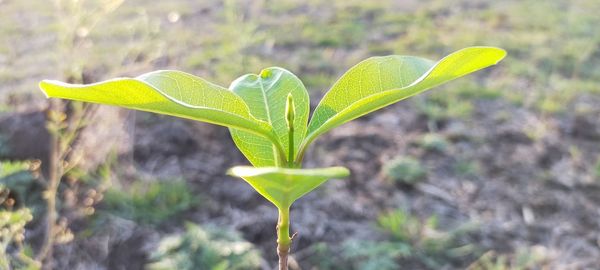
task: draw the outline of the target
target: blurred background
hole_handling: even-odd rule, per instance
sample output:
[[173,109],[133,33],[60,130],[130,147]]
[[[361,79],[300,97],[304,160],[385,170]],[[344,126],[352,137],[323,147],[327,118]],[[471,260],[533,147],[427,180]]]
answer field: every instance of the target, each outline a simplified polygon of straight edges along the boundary
[[331,181],[293,204],[291,230],[300,232],[293,245],[291,269],[594,269],[600,266],[600,35],[600,2],[595,0],[512,1],[472,0],[444,1],[388,0],[228,1],[54,0],[0,0],[0,269],[274,269],[276,209],[242,181],[225,175],[226,168],[247,163],[231,141],[226,128],[185,120],[110,107],[46,100],[36,84],[42,79],[56,79],[76,83],[89,83],[120,76],[135,76],[157,69],[178,69],[192,73],[224,86],[244,73],[256,73],[267,66],[281,66],[300,76],[310,93],[313,108],[339,75],[362,59],[375,55],[404,54],[438,59],[455,50],[472,45],[490,45],[507,49],[508,57],[498,65],[344,125],[316,142],[306,158],[306,167],[347,166],[353,173],[348,179]]

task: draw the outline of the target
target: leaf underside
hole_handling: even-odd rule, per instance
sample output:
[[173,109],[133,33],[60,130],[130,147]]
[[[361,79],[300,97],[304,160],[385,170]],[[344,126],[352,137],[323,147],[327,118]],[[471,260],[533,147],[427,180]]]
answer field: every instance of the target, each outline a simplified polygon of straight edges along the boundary
[[48,97],[52,97],[119,106],[127,108],[175,116],[239,129],[266,137],[275,137],[269,124],[256,119],[251,115],[247,105],[239,96],[224,88],[211,83],[193,75],[178,71],[163,70],[145,74],[135,78],[120,78],[87,85],[69,84],[57,81],[45,80],[40,83],[40,87]]
[[[309,112],[309,98],[308,93],[300,80],[290,72],[282,68],[272,67],[263,70],[260,75],[248,74],[237,79],[230,85],[229,89],[241,97],[248,105],[251,114],[256,118],[270,124],[285,153],[289,151],[288,129],[285,119],[285,113],[286,101],[288,94],[292,95],[296,114],[294,121],[294,152],[296,153],[300,144],[304,138],[306,132]],[[230,129],[232,137],[236,145],[255,167],[276,166],[282,166],[278,162],[277,152],[272,143],[268,140],[260,136],[240,130]]]
[[436,62],[417,57],[396,55],[370,58],[363,61],[353,67],[340,78],[326,94],[315,110],[310,121],[303,147],[311,143],[315,138],[331,129],[371,112],[427,90],[441,84],[495,64],[505,57],[506,53],[503,49],[491,47],[470,47],[455,52]]
[[457,51],[436,62],[417,57],[396,55],[366,59],[353,67],[341,77],[319,103],[307,127],[309,106],[308,93],[300,80],[288,70],[275,67],[266,69],[259,75],[250,74],[242,76],[232,83],[229,90],[187,73],[167,70],[148,73],[135,78],[120,78],[87,85],[68,84],[56,81],[43,80],[39,86],[48,97],[53,97],[113,105],[207,122],[229,127],[236,145],[255,167],[283,166],[282,161],[289,150],[287,126],[285,120],[285,106],[287,95],[292,94],[295,110],[293,152],[297,153],[295,163],[299,164],[308,145],[320,135],[340,125],[366,114],[449,81],[495,64],[507,55],[504,50],[492,47],[471,47]]
[[258,168],[246,166],[239,166],[229,169],[228,174],[242,178],[247,182],[260,194],[280,209],[288,209],[294,201],[316,188],[328,180],[334,178],[341,178],[349,175],[348,169],[341,167],[336,167],[313,169],[292,169],[276,167],[266,167]]

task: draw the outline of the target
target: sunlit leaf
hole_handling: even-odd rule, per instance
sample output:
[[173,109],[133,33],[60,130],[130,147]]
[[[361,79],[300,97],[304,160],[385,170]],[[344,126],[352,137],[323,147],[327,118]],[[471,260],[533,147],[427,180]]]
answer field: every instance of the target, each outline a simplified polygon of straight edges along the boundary
[[[272,67],[263,70],[260,75],[248,74],[236,79],[229,88],[238,95],[248,104],[251,113],[255,118],[270,123],[286,154],[289,150],[288,128],[284,118],[287,96],[291,93],[294,103],[295,110],[294,129],[294,153],[297,153],[298,148],[306,133],[309,111],[309,99],[307,91],[301,81],[292,73],[284,69],[276,67]],[[283,165],[278,163],[277,150],[269,140],[246,131],[230,129],[233,138],[237,146],[254,166],[259,167]]]
[[307,145],[320,135],[334,128],[363,115],[422,92],[438,85],[495,64],[505,57],[506,53],[503,49],[491,47],[470,47],[455,52],[436,62],[421,58],[410,56],[400,56],[396,55],[380,57],[373,57],[363,61],[353,67],[338,80],[320,102],[313,115],[309,124],[307,136],[301,147],[303,151]]
[[342,178],[349,175],[348,169],[341,167],[336,167],[313,169],[291,169],[275,167],[266,167],[258,168],[246,166],[238,166],[230,169],[228,173],[231,175],[243,178],[247,182],[259,193],[275,205],[280,209],[288,209],[294,201],[316,188],[328,180],[334,178]]
[[135,78],[119,78],[92,84],[83,85],[62,83],[58,81],[45,80],[40,83],[40,87],[48,97],[52,97],[119,106],[127,108],[181,117],[225,126],[242,130],[275,140],[276,137],[268,123],[256,119],[251,115],[248,107],[241,98],[229,90],[206,81],[193,75],[178,71],[165,70],[148,73]]

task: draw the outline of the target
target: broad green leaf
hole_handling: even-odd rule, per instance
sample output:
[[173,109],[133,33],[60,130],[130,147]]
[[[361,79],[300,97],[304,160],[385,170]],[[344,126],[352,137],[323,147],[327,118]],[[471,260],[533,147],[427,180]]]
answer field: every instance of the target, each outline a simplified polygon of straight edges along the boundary
[[70,84],[49,80],[45,80],[40,83],[40,87],[48,97],[61,98],[96,103],[120,106],[127,108],[169,115],[206,122],[243,130],[274,140],[277,139],[268,123],[255,119],[250,113],[248,107],[240,97],[225,88],[213,84],[193,75],[178,71],[165,70],[148,73],[135,78],[120,78],[87,85]]
[[[292,95],[295,110],[294,127],[294,153],[297,153],[298,148],[306,133],[309,110],[309,96],[302,82],[292,73],[282,68],[272,67],[262,70],[261,75],[249,74],[242,76],[234,81],[229,88],[243,99],[250,108],[250,113],[256,118],[270,124],[285,152],[288,153],[289,147],[288,129],[285,119],[286,100],[288,95]],[[237,146],[253,165],[257,167],[274,166],[281,166],[284,164],[278,164],[277,150],[270,141],[262,137],[240,130],[230,129],[232,137]]]
[[312,169],[294,169],[274,167],[266,167],[258,168],[246,166],[238,166],[230,169],[228,174],[242,178],[246,181],[259,193],[274,204],[281,209],[288,209],[294,201],[311,191],[331,178],[341,178],[349,175],[348,169],[341,167],[336,167]]
[[301,147],[301,152],[317,137],[329,130],[368,113],[422,92],[438,85],[495,64],[505,57],[506,53],[503,49],[491,47],[470,47],[455,52],[436,62],[421,58],[409,56],[397,56],[373,57],[363,61],[353,67],[338,80],[324,97],[315,110],[308,127],[308,133]]

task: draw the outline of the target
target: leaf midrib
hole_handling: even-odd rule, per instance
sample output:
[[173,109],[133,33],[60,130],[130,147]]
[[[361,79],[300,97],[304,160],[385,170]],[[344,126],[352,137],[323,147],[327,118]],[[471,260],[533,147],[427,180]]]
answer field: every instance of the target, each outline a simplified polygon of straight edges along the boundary
[[[253,117],[250,112],[246,104],[244,104],[248,110],[248,117],[243,117],[242,115],[233,113],[220,109],[210,108],[212,107],[194,105],[184,102],[173,97],[165,93],[159,89],[153,84],[147,81],[137,78],[132,79],[143,83],[152,88],[152,89],[171,101],[177,104],[188,108],[195,109],[200,109],[219,112],[236,118],[242,119],[252,124],[255,122],[259,124],[259,128],[266,133],[260,135],[266,136],[268,132],[269,134],[272,131],[264,129],[264,127],[261,123],[262,121]],[[153,76],[166,77],[164,78],[174,79],[170,77],[163,75],[155,75]],[[271,125],[270,121],[268,125]]]
[[[260,75],[256,75],[258,79],[261,91],[261,95],[262,95],[266,112],[267,118],[267,122],[272,128],[273,124],[271,118],[270,105],[268,101],[267,96],[266,90],[263,83],[262,78]],[[278,154],[276,149],[274,145],[271,142],[271,149],[273,153],[274,160],[276,164],[279,162]]]
[[[377,95],[381,95],[390,91],[399,91],[404,90],[413,86],[417,84],[421,81],[425,79],[437,65],[439,62],[433,66],[433,67],[418,78],[409,85],[401,88],[394,88],[375,93],[365,96],[351,103],[343,109],[331,117],[329,118],[313,131],[307,134],[304,139],[299,149],[303,149],[309,144],[317,137],[321,134],[320,131],[321,130],[334,120],[336,120],[340,115],[344,114],[348,111],[353,111],[349,108],[361,101]],[[381,106],[385,107],[386,105]]]
[[[204,106],[193,105],[178,99],[168,94],[161,90],[152,83],[144,79],[149,76],[153,76],[173,79],[173,78],[159,73],[166,72],[178,72],[191,80],[195,80],[191,74],[174,70],[158,70],[156,71],[150,72],[134,78],[130,77],[120,77],[99,82],[84,85],[82,84],[73,86],[72,84],[68,84],[61,81],[53,80],[43,80],[41,84],[46,83],[50,85],[55,85],[61,87],[66,87],[85,88],[89,87],[93,88],[103,84],[124,81],[140,83],[150,88],[154,91],[168,100],[179,106],[189,109],[197,109],[216,112],[227,115],[232,118],[239,119],[240,122],[244,122],[248,125],[256,125],[258,129],[251,129],[247,128],[243,130],[256,134],[269,140],[270,141],[275,139],[276,137],[272,130],[264,127],[271,127],[270,123],[266,124],[265,122],[255,118],[252,116],[249,109],[245,103],[242,105],[246,106],[247,116],[240,114],[232,113],[225,110]],[[189,116],[176,113],[172,113],[171,115],[192,120],[197,120]],[[106,103],[106,105],[123,106],[127,107],[131,105],[123,103],[119,104],[116,102]],[[136,109],[138,110],[157,113],[156,111],[151,109]],[[203,120],[213,124],[220,124],[219,122],[210,120]],[[214,86],[221,88],[222,87],[207,81],[203,81]],[[69,98],[61,95],[52,95],[55,97],[64,98]],[[50,97],[46,91],[43,91],[46,97]],[[227,89],[223,88],[224,91],[228,91]],[[165,114],[164,112],[160,112],[161,114]]]
[[[386,90],[363,97],[351,103],[343,109],[331,117],[329,118],[314,130],[307,134],[305,138],[302,142],[299,148],[299,152],[303,150],[315,139],[321,134],[320,131],[321,130],[334,120],[336,120],[341,115],[352,110],[349,108],[361,101],[377,95],[383,95],[391,91],[400,91],[408,89],[422,82],[427,79],[436,68],[444,61],[452,56],[455,52],[444,57],[433,64],[430,68],[414,81],[408,85],[404,87],[400,88],[394,88]],[[500,59],[491,65],[497,64],[502,59]],[[435,84],[428,88],[432,88],[440,84]],[[382,108],[388,105],[381,105]],[[404,97],[406,98],[412,96],[412,95]],[[480,52],[481,55],[484,52]],[[475,47],[469,47],[472,48],[477,48]]]

